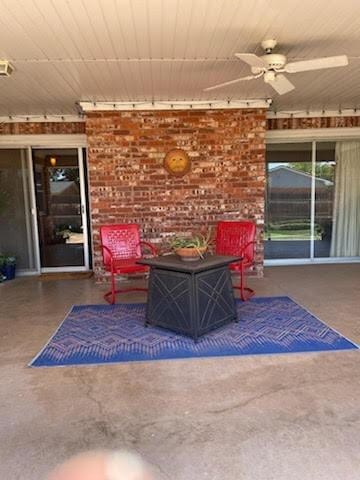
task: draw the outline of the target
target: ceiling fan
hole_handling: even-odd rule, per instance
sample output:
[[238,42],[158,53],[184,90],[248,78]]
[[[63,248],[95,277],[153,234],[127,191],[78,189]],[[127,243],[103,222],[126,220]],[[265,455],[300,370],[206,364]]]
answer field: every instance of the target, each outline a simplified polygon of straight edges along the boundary
[[271,86],[278,94],[282,95],[288,93],[296,87],[281,73],[295,73],[322,69],[339,67],[348,65],[348,59],[346,55],[318,58],[288,63],[285,55],[272,52],[277,44],[276,39],[270,39],[262,41],[261,45],[265,52],[261,57],[251,53],[235,53],[235,56],[246,63],[251,67],[252,75],[242,77],[212,86],[205,88],[204,92],[223,87],[243,81],[251,80],[263,77],[265,82]]

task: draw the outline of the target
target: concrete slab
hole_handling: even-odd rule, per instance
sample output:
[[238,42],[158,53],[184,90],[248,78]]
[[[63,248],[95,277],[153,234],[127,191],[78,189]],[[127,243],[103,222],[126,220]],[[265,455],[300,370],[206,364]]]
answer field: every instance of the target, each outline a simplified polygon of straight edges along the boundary
[[[40,480],[56,464],[73,454],[87,449],[110,448],[129,448],[142,454],[153,466],[157,479],[187,480],[191,479],[232,480],[354,480],[360,478],[360,384],[359,351],[329,353],[180,360],[92,367],[32,369],[25,366],[45,343],[73,304],[102,303],[103,286],[95,285],[93,279],[49,281],[43,282],[33,278],[22,278],[0,286],[0,370],[1,380],[0,403],[0,478],[6,480]],[[258,295],[289,295],[333,327],[354,341],[360,342],[360,265],[320,266],[267,268],[264,279],[249,279]],[[132,294],[128,301],[143,301],[141,294]]]

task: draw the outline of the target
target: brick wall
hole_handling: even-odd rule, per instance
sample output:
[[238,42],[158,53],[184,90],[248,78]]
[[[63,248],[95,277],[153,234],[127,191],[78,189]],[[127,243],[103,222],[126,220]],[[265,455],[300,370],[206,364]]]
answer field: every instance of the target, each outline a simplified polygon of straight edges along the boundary
[[81,134],[85,133],[85,122],[20,122],[18,123],[4,123],[0,124],[0,135],[21,134]]
[[[86,132],[88,139],[88,162],[90,185],[91,214],[94,240],[94,270],[99,279],[102,275],[98,233],[100,225],[108,223],[135,222],[141,226],[143,238],[159,243],[174,233],[194,231],[213,226],[219,219],[251,219],[256,221],[258,226],[257,260],[255,272],[262,275],[263,256],[262,233],[264,217],[265,165],[265,140],[266,110],[242,110],[130,112],[106,112],[88,113],[86,120]],[[192,161],[191,172],[181,178],[172,177],[163,169],[163,159],[167,151],[176,147],[186,149]]]
[[[262,235],[264,216],[264,200],[265,178],[264,172],[265,130],[320,128],[345,128],[360,126],[360,117],[330,117],[278,118],[266,120],[266,110],[248,110],[149,112],[133,112],[89,113],[85,122],[32,122],[4,123],[0,125],[0,134],[76,134],[87,133],[89,148],[89,168],[91,187],[92,222],[95,245],[95,270],[99,278],[102,274],[98,243],[98,229],[101,224],[113,222],[137,222],[141,225],[144,238],[160,243],[168,236],[176,232],[198,231],[205,226],[213,227],[218,219],[251,218],[258,223],[258,236],[256,273],[262,275],[263,252]],[[184,148],[192,158],[192,171],[183,178],[170,177],[162,167],[165,152],[175,147]]]
[[267,129],[271,130],[304,129],[309,128],[343,128],[360,127],[360,116],[349,116],[347,117],[329,117],[287,118],[275,118],[267,120]]

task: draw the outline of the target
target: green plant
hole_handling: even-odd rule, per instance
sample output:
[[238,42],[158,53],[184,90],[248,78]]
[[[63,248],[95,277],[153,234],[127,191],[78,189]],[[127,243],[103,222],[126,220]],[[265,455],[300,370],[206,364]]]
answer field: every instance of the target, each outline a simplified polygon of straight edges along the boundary
[[305,221],[299,221],[297,222],[280,223],[276,224],[277,223],[270,224],[270,228],[274,230],[284,231],[297,230],[303,230],[310,229],[310,223]]
[[203,258],[203,254],[202,254],[201,250],[205,248],[207,249],[211,244],[211,233],[209,232],[205,235],[201,234],[197,234],[190,236],[175,236],[170,242],[170,246],[172,250],[176,250],[182,248],[187,248],[192,249],[196,249],[201,258]]
[[8,265],[15,265],[16,263],[16,257],[13,255],[7,255],[3,254],[1,255],[0,256],[0,267]]
[[[283,231],[311,230],[311,222],[306,220],[291,220],[293,221],[284,222],[272,223],[268,224],[268,230]],[[315,224],[315,232],[320,233],[322,232],[322,228],[319,224]]]

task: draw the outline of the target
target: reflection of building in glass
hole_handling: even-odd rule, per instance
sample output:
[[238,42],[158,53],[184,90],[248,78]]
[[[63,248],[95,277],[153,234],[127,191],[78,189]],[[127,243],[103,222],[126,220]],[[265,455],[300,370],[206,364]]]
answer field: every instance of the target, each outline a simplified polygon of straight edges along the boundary
[[[311,174],[294,169],[288,166],[284,166],[282,165],[269,169],[268,181],[270,188],[306,188],[311,189],[312,178]],[[332,181],[321,178],[315,177],[315,188],[322,188],[333,185]]]

